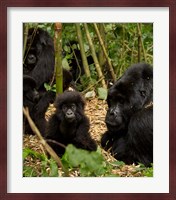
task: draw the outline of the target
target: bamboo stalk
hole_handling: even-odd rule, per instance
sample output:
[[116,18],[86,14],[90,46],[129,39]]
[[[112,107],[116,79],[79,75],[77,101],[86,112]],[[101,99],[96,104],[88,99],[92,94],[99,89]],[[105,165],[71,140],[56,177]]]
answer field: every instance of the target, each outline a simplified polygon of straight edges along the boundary
[[[144,59],[145,62],[147,62],[146,54],[143,42],[142,37],[142,33],[141,29],[142,31],[141,24],[142,23],[137,23],[138,37],[139,37],[138,46],[139,44],[138,49],[140,45],[142,48]],[[139,58],[138,59],[139,61]]]
[[96,54],[94,46],[92,42],[92,40],[89,33],[88,27],[86,23],[84,23],[84,26],[86,34],[87,39],[89,44],[93,59],[95,64],[96,70],[100,79],[102,78],[101,83],[104,88],[107,88],[104,78],[104,76],[100,67]]
[[63,78],[62,61],[62,24],[60,23],[55,23],[55,68],[56,84],[56,91],[57,95],[59,92],[60,94],[63,93]]
[[101,46],[106,59],[108,63],[109,70],[111,74],[112,78],[115,83],[116,79],[116,78],[112,65],[107,53],[107,52],[105,48],[104,43],[102,39],[96,23],[93,23],[95,30],[99,40]]
[[80,24],[77,23],[75,24],[76,28],[78,41],[80,48],[81,56],[83,63],[84,70],[87,77],[89,78],[91,77],[88,63],[87,58],[85,54],[85,51],[83,41],[82,35],[81,31]]
[[24,59],[26,48],[27,43],[28,31],[28,27],[29,27],[28,23],[24,23],[23,27],[24,25],[24,34],[23,38],[24,36],[23,45],[23,57]]

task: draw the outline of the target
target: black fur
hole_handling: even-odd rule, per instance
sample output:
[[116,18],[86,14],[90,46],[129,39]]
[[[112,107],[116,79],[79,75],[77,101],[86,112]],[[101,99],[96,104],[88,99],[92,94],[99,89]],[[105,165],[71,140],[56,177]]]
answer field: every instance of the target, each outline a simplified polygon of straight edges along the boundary
[[[89,122],[88,118],[85,116],[84,111],[85,102],[79,93],[75,91],[65,91],[65,92],[57,97],[55,103],[56,110],[55,114],[52,115],[48,123],[46,131],[46,139],[50,139],[63,144],[65,145],[72,144],[76,146],[78,148],[86,149],[87,150],[94,151],[98,148],[94,140],[90,137],[89,130],[90,125]],[[55,144],[51,142],[50,144],[56,152],[60,156],[64,154],[64,149],[58,145]],[[71,121],[69,116],[67,115],[71,115]]]
[[119,160],[123,161],[127,164],[138,163],[142,163],[148,167],[153,161],[153,105],[150,105],[153,100],[153,71],[152,67],[147,64],[135,64],[126,70],[126,71],[122,77],[116,81],[116,83],[109,89],[108,94],[107,102],[109,108],[106,115],[106,119],[105,119],[108,131],[102,136],[101,143],[102,147],[107,151],[111,147],[111,152],[114,157]]
[[[35,29],[34,28],[30,28],[28,32],[28,36],[26,50],[24,58],[23,73],[29,75],[36,80],[36,84],[37,88],[38,89],[43,86],[44,83],[48,83],[52,78],[54,71],[55,58],[54,53],[54,45],[53,40],[48,33],[48,32],[43,30],[39,28]],[[35,59],[30,58],[35,56]]]
[[[36,87],[39,92],[41,92],[45,91],[44,87],[44,83],[48,83],[51,81],[54,74],[55,59],[55,55],[53,39],[51,37],[48,32],[40,28],[34,29],[36,28],[30,28],[28,32],[28,36],[25,55],[24,57],[23,74],[31,76],[36,82]],[[73,82],[72,73],[65,69],[63,69],[63,90],[66,90],[72,83],[74,86]]]
[[[42,135],[43,133],[44,135],[46,122],[45,117],[45,113],[52,99],[54,99],[55,95],[55,93],[51,92],[47,92],[41,95],[36,89],[36,84],[35,80],[31,77],[27,75],[24,75],[23,78],[23,105],[24,107],[28,107],[30,116],[38,128]],[[23,116],[24,117],[23,119],[24,133],[30,134],[34,134],[33,133],[28,123],[26,118]]]

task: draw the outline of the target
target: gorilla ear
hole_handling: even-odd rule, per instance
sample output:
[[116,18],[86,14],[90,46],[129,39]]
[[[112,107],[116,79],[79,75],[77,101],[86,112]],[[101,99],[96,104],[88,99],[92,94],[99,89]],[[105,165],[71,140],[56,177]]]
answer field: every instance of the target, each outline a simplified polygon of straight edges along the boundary
[[80,104],[80,106],[83,111],[85,106],[85,102],[81,97],[80,101],[77,102],[79,102],[78,107]]

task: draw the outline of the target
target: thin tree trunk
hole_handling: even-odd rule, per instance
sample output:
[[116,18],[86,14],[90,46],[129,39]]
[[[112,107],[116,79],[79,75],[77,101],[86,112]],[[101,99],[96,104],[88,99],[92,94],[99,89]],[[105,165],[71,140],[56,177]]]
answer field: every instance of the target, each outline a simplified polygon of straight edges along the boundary
[[94,25],[95,30],[99,40],[101,46],[104,54],[108,63],[109,70],[113,79],[114,83],[116,80],[116,78],[112,65],[107,53],[102,39],[96,23],[93,23]]
[[[104,53],[101,46],[99,48],[98,57],[99,63],[102,70],[103,70],[104,64],[105,66],[106,58],[104,57]],[[97,26],[98,28],[102,39],[105,47],[106,49],[106,44],[105,39],[106,39],[105,35],[105,31],[103,23],[101,23],[97,24]]]
[[60,23],[55,23],[55,64],[56,80],[56,91],[57,95],[59,93],[61,94],[63,91],[63,79],[62,62],[62,24]]
[[24,23],[23,26],[23,30],[24,28],[23,33],[24,33],[23,36],[24,40],[23,38],[23,59],[24,59],[26,48],[27,43],[28,31],[29,24],[28,23]]
[[84,23],[85,33],[86,31],[86,36],[88,40],[89,45],[91,50],[92,56],[95,64],[96,70],[100,79],[102,78],[101,82],[103,87],[106,88],[107,88],[104,78],[104,76],[100,67],[96,54],[94,46],[92,42],[92,40],[89,33],[88,27],[86,23]]
[[139,27],[139,24],[137,24],[138,38],[138,62],[142,61],[141,60],[141,35]]
[[91,77],[88,63],[87,58],[85,52],[83,41],[81,30],[80,25],[81,24],[77,23],[75,25],[76,27],[77,37],[80,48],[81,56],[82,60],[85,73],[88,78],[89,78]]
[[[143,54],[144,58],[144,61],[147,62],[146,54],[143,42],[142,38],[142,34],[141,30],[142,28],[141,27],[141,23],[137,23],[138,35],[138,42],[139,44],[138,45],[142,47]],[[139,61],[139,58],[138,59]]]

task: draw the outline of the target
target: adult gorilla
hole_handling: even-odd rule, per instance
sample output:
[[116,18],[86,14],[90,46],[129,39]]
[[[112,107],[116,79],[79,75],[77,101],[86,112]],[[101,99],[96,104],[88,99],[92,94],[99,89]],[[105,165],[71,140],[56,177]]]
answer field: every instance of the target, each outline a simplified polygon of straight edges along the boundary
[[152,67],[147,64],[139,63],[141,64],[136,64],[127,69],[123,76],[117,80],[115,84],[109,89],[107,101],[109,110],[107,112],[105,121],[107,126],[107,130],[102,137],[101,142],[102,147],[107,151],[111,147],[111,152],[114,157],[119,160],[123,161],[127,164],[138,163],[142,163],[148,167],[153,161],[153,95],[153,71]]
[[39,89],[45,83],[49,82],[52,78],[54,71],[55,58],[54,53],[54,45],[53,40],[50,36],[48,32],[43,30],[40,28],[30,28],[28,32],[28,34],[26,50],[24,58],[23,73],[24,74],[30,75],[34,80],[35,78],[37,89]]
[[[27,42],[25,54],[24,59],[23,70],[23,74],[31,76],[36,82],[36,89],[40,92],[38,93],[45,92],[44,83],[48,83],[51,81],[54,74],[55,59],[54,44],[52,37],[50,36],[48,32],[40,28],[30,28],[28,32]],[[69,84],[73,84],[72,74],[67,70],[63,68],[63,90],[65,90],[71,85]]]

